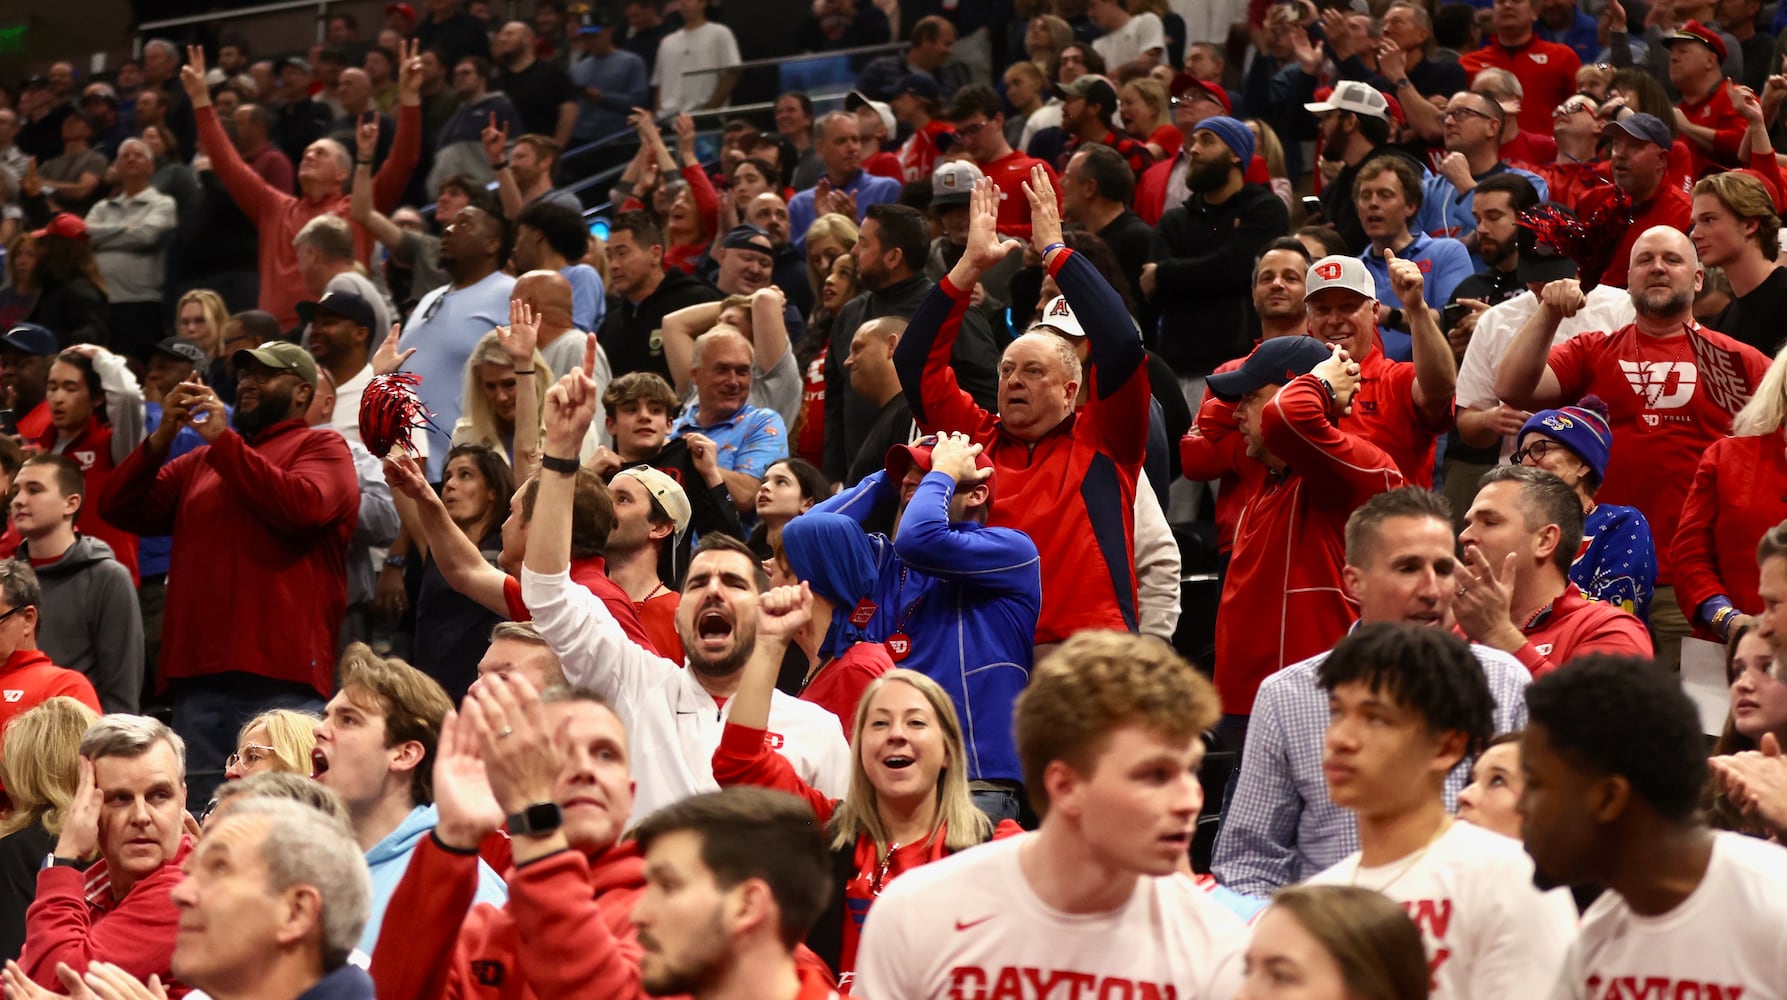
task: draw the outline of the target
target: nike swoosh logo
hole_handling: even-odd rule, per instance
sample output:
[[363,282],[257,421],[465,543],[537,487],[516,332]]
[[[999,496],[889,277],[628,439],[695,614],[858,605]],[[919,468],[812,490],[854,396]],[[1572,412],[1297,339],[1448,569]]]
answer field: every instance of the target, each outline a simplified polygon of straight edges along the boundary
[[964,931],[993,919],[994,915],[990,915],[971,921],[964,922],[959,919],[955,921],[955,929],[959,932]]

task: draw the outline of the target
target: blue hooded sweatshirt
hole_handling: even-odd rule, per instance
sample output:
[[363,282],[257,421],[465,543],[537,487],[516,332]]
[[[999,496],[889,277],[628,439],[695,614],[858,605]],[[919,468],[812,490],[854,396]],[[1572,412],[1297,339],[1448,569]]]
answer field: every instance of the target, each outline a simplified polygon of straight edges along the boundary
[[[370,915],[357,947],[370,956],[376,947],[386,907],[405,871],[414,850],[438,823],[438,809],[432,805],[415,807],[393,831],[365,854],[371,877]],[[496,872],[480,859],[478,866],[479,884],[474,903],[489,903],[500,908],[506,903],[508,896],[506,885]],[[464,913],[449,917],[457,921],[463,919]]]
[[[851,624],[852,606],[840,605],[833,614],[833,649],[858,641],[884,642],[898,632],[911,640],[910,654],[896,665],[925,674],[948,691],[957,708],[966,741],[969,780],[1023,780],[1011,726],[1015,699],[1028,683],[1042,591],[1039,550],[1024,531],[947,521],[955,481],[943,473],[929,472],[918,486],[901,521],[896,542],[880,534],[867,535],[878,575],[868,598],[877,606],[865,627]],[[814,508],[813,513],[841,514],[862,524],[882,502],[897,502],[897,490],[883,469]]]

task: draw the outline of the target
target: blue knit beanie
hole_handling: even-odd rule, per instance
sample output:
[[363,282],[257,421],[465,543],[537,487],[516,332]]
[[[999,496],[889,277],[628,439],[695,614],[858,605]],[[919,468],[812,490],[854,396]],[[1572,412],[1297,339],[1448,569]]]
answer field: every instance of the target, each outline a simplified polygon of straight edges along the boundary
[[808,582],[813,592],[840,609],[850,610],[873,589],[877,576],[873,551],[863,528],[851,518],[837,514],[809,512],[793,518],[783,528],[782,545],[790,570],[795,577]]
[[1590,467],[1595,483],[1603,483],[1611,445],[1611,431],[1607,418],[1606,404],[1597,396],[1587,396],[1574,406],[1546,410],[1536,413],[1523,425],[1517,440],[1516,451],[1524,447],[1528,435],[1536,432],[1557,440]]
[[1198,130],[1209,130],[1231,150],[1240,162],[1241,168],[1245,171],[1254,154],[1255,142],[1252,132],[1244,123],[1234,118],[1225,116],[1213,116],[1200,120],[1194,127],[1194,132]]

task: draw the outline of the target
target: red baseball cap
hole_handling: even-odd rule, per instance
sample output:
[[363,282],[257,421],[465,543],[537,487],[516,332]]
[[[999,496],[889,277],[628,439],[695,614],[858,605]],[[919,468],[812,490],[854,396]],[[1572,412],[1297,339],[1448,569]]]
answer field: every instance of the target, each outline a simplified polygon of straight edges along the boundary
[[83,218],[71,213],[64,212],[55,214],[45,227],[32,233],[32,238],[42,238],[46,236],[56,236],[69,239],[88,240],[89,232]]
[[1665,46],[1672,46],[1680,42],[1696,42],[1704,45],[1713,51],[1722,64],[1728,56],[1727,47],[1717,31],[1692,18],[1678,27],[1675,32],[1662,40]]
[[414,24],[416,17],[413,7],[408,3],[388,3],[385,8],[385,12],[387,16],[393,13],[400,13]]
[[1406,116],[1400,101],[1392,94],[1385,92],[1384,96],[1388,115],[1390,120],[1399,125],[1406,125]]
[[1174,77],[1171,86],[1171,96],[1175,99],[1180,99],[1190,92],[1201,90],[1222,107],[1224,115],[1230,115],[1232,110],[1230,100],[1225,89],[1218,84],[1200,80],[1187,72],[1181,72]]
[[[931,468],[931,456],[937,437],[931,434],[914,443],[894,446],[886,455],[885,465],[889,481],[897,488],[914,465],[928,472]],[[995,468],[984,449],[976,458],[976,468],[991,470]],[[990,512],[994,501],[996,474],[985,481],[988,491],[987,507]]]

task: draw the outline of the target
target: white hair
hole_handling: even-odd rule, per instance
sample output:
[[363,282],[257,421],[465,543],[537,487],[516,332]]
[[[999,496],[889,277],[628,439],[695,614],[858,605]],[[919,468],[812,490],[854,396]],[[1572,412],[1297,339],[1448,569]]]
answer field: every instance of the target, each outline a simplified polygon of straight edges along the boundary
[[103,716],[90,727],[82,737],[79,747],[80,755],[91,760],[107,757],[137,758],[150,751],[157,742],[165,742],[174,751],[183,781],[186,767],[186,747],[183,739],[163,722],[147,716],[116,713]]
[[320,899],[319,921],[325,971],[332,971],[344,965],[364,930],[370,912],[371,880],[365,858],[350,832],[340,821],[305,803],[260,795],[237,797],[219,823],[232,823],[259,820],[266,830],[259,849],[267,871],[268,888],[276,894],[299,884],[315,888]]

